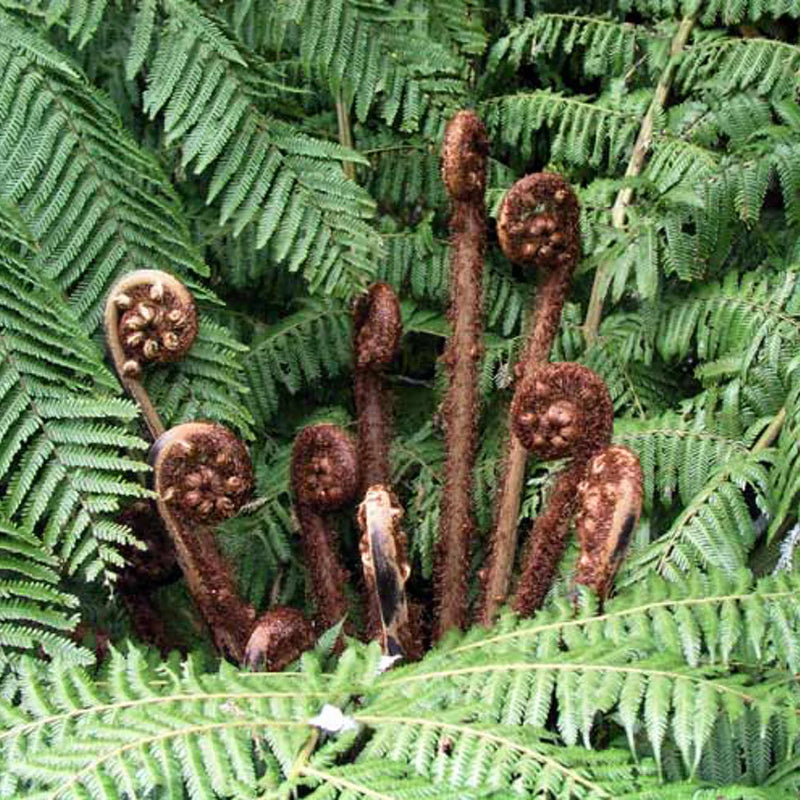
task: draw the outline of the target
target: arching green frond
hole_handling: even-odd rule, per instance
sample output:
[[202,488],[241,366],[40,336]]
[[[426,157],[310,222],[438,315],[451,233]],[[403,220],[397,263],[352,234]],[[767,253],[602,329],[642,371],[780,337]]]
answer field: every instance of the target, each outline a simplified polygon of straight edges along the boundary
[[41,42],[36,34],[0,11],[0,102],[9,110],[0,119],[0,198],[15,204],[39,245],[34,261],[35,267],[67,293],[79,317],[93,327],[99,321],[102,302],[109,286],[121,273],[140,268],[158,268],[181,274],[208,272],[193,245],[173,191],[153,155],[138,146],[121,128],[120,119],[106,99],[84,81],[71,66],[71,75],[50,60],[44,62],[25,42]]
[[619,75],[631,69],[636,61],[643,58],[649,35],[644,27],[596,16],[587,16],[551,12],[538,14],[516,26],[493,46],[489,59],[488,69],[492,71],[505,61],[518,70],[522,64],[555,54],[580,54],[586,75],[603,76]]
[[743,370],[755,362],[766,348],[774,348],[784,343],[795,350],[800,337],[800,284],[797,273],[790,271],[780,274],[755,271],[742,274],[730,271],[721,282],[709,282],[697,287],[686,296],[671,298],[659,323],[659,349],[666,360],[684,359],[689,352],[695,352],[700,359],[707,361],[733,354],[741,355]]
[[42,542],[48,552],[54,552],[71,573],[81,567],[93,578],[106,566],[123,563],[116,546],[133,541],[130,532],[110,517],[118,508],[120,499],[146,494],[138,478],[148,468],[137,457],[123,454],[123,449],[141,452],[147,445],[129,432],[129,423],[138,416],[134,404],[113,396],[119,389],[95,348],[61,297],[45,283],[36,282],[36,268],[19,262],[12,254],[0,252],[0,476],[5,488],[1,513]]
[[[771,512],[769,494],[769,475],[764,464],[760,463],[762,455],[749,455],[729,458],[714,470],[701,489],[686,505],[668,529],[650,544],[631,557],[626,563],[623,581],[636,581],[652,571],[673,579],[695,565],[717,568],[731,574],[744,566],[748,555],[755,542],[757,533],[755,522],[751,515],[746,491],[752,493],[752,500],[759,510]],[[683,469],[693,466],[687,463]]]
[[638,124],[637,118],[630,114],[601,106],[582,97],[568,96],[547,89],[504,96],[487,101],[481,109],[491,135],[494,139],[519,152],[523,157],[530,156],[532,148],[532,134],[546,128],[551,134],[551,159],[575,164],[589,163],[594,166],[609,163],[614,164],[623,159],[633,144]]
[[646,507],[650,507],[657,501],[668,505],[677,500],[686,505],[702,490],[718,467],[747,454],[748,443],[742,439],[734,438],[717,428],[713,415],[699,413],[691,418],[669,411],[645,421],[632,419],[618,420],[615,426],[615,440],[633,449],[639,457],[644,475],[644,497]]
[[372,276],[380,241],[367,222],[375,208],[369,196],[342,172],[341,161],[366,161],[353,151],[310,136],[261,111],[264,77],[256,60],[249,61],[215,21],[191,4],[174,0],[164,4],[167,18],[157,32],[154,55],[147,62],[148,86],[143,98],[144,110],[152,117],[162,115],[167,144],[179,145],[182,165],[197,174],[210,173],[207,203],[217,200],[220,224],[229,226],[237,236],[248,226],[254,227],[256,248],[270,247],[270,256],[292,272],[301,270],[312,290],[348,297]]
[[678,81],[684,87],[694,86],[701,82],[709,82],[715,88],[728,93],[738,90],[752,88],[758,95],[769,95],[775,98],[792,96],[796,90],[800,65],[800,48],[788,42],[758,38],[739,38],[719,36],[711,36],[691,47],[680,63]]
[[21,11],[41,19],[48,27],[55,25],[66,29],[69,40],[76,40],[78,47],[84,47],[97,31],[109,3],[108,0],[41,0],[28,0],[24,3],[13,0],[2,0],[0,6],[16,11]]
[[464,102],[466,62],[450,49],[426,33],[423,13],[410,18],[406,9],[371,0],[335,0],[293,0],[285,10],[279,9],[301,32],[300,55],[303,65],[310,75],[325,82],[333,94],[342,98],[346,106],[353,109],[357,118],[363,122],[374,105],[378,105],[381,118],[389,125],[396,124],[402,130],[413,131],[424,125],[427,130],[436,131],[441,125],[448,110]]
[[36,655],[43,654],[50,658],[58,658],[62,663],[90,665],[94,660],[93,655],[70,639],[79,619],[76,609],[78,602],[75,597],[59,588],[58,560],[47,551],[40,541],[8,522],[0,520],[0,670],[24,652]]
[[245,368],[250,391],[250,404],[253,415],[261,428],[265,427],[278,408],[281,390],[293,395],[325,378],[332,378],[349,365],[352,359],[352,337],[349,311],[343,304],[333,301],[315,301],[307,302],[302,309],[257,333],[251,344],[251,350],[245,360]]

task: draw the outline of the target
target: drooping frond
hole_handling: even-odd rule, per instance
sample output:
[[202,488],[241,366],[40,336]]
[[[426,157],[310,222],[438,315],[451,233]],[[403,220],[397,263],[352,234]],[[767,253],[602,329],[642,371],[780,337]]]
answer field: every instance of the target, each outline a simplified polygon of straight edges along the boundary
[[58,658],[61,663],[90,665],[94,660],[93,655],[70,639],[70,634],[76,626],[79,618],[76,609],[78,602],[75,597],[59,588],[58,560],[47,551],[41,542],[10,523],[0,520],[0,671],[21,653],[43,654],[50,658]]
[[631,114],[602,106],[583,97],[565,95],[559,92],[544,90],[502,96],[489,100],[481,108],[491,137],[525,157],[531,155],[533,134],[545,128],[551,133],[551,158],[574,164],[615,164],[622,161],[633,144],[639,121]]
[[141,268],[157,268],[183,275],[207,273],[207,269],[193,246],[176,197],[154,157],[138,145],[122,130],[120,120],[108,100],[86,83],[79,71],[32,30],[0,11],[0,102],[9,111],[0,118],[0,198],[16,205],[40,247],[34,258],[34,267],[68,293],[76,314],[92,328],[99,321],[102,303],[109,286],[122,273]]
[[[730,458],[713,471],[703,487],[687,504],[665,532],[630,558],[626,564],[624,580],[635,581],[652,571],[672,579],[696,565],[718,568],[730,574],[744,566],[756,540],[757,528],[747,500],[750,499],[761,512],[772,512],[769,493],[769,474],[763,462],[763,454],[749,454]],[[682,469],[690,469],[690,465],[682,465]]]
[[335,0],[293,0],[282,13],[301,32],[300,55],[304,67],[312,77],[323,80],[348,109],[352,107],[358,119],[363,122],[374,105],[378,105],[381,118],[389,125],[396,124],[401,130],[415,131],[423,124],[428,131],[438,131],[447,113],[463,101],[466,90],[465,80],[466,62],[440,41],[426,34],[422,18],[410,19],[407,10],[372,0]]
[[[269,247],[271,257],[291,271],[301,270],[312,290],[349,297],[370,278],[381,242],[367,222],[375,209],[369,196],[342,172],[341,161],[367,162],[354,151],[308,135],[262,111],[261,98],[272,91],[271,78],[256,59],[250,60],[214,20],[183,0],[164,2],[166,21],[154,31],[154,54],[145,60],[149,85],[143,97],[144,110],[152,117],[161,115],[167,143],[180,147],[181,165],[199,175],[209,171],[208,203],[218,202],[220,224],[229,226],[237,236],[249,225],[255,230],[255,248]],[[137,62],[131,75],[143,66]]]
[[631,69],[636,61],[643,58],[649,35],[644,27],[595,16],[585,16],[550,12],[538,14],[515,27],[492,47],[487,70],[492,71],[506,60],[517,70],[523,63],[529,63],[543,57],[551,57],[554,53],[571,55],[576,52],[581,54],[586,75],[601,76],[619,75]]
[[[694,578],[679,589],[654,579],[613,600],[601,616],[586,595],[576,614],[568,601],[525,622],[507,615],[490,636],[481,628],[451,640],[420,663],[377,675],[378,647],[347,650],[333,674],[321,673],[316,656],[304,656],[301,672],[246,674],[224,665],[218,673],[204,674],[195,662],[155,664],[138,651],[114,652],[97,681],[81,669],[57,664],[47,677],[26,659],[0,702],[0,762],[8,791],[49,793],[53,798],[105,796],[109,786],[135,797],[160,788],[194,797],[255,796],[258,785],[268,784],[321,797],[480,797],[507,789],[510,776],[523,795],[548,790],[566,798],[768,797],[728,787],[706,796],[707,779],[661,785],[653,762],[612,747],[594,751],[585,749],[600,718],[615,717],[638,749],[651,751],[662,764],[665,753],[676,749],[689,772],[697,767],[723,725],[736,725],[751,712],[759,714],[761,731],[784,727],[796,741],[794,689],[768,672],[775,665],[799,666],[796,639],[800,623],[797,577],[787,576],[754,584],[743,574],[731,580]],[[323,743],[311,725],[326,703],[339,709],[347,725]],[[782,747],[778,743],[766,756],[766,781],[774,780]],[[756,685],[740,676],[742,669],[765,677]],[[552,713],[557,729],[544,727]]]
[[705,82],[726,93],[747,89],[751,89],[760,95],[769,95],[776,98],[791,97],[797,88],[800,65],[800,48],[791,43],[769,39],[710,36],[689,49],[679,68],[678,81],[684,88]]
[[27,0],[27,2],[18,2],[14,0],[0,0],[0,6],[16,11],[21,11],[43,20],[48,27],[55,25],[66,29],[69,41],[75,40],[79,48],[85,46],[97,30],[103,20],[103,16],[109,4],[108,0],[59,0],[55,3],[51,0]]
[[57,291],[44,281],[37,281],[36,267],[22,262],[0,240],[0,476],[5,488],[1,512],[11,522],[17,523],[30,535],[36,535],[48,552],[54,552],[71,573],[81,567],[93,578],[107,565],[122,563],[116,545],[134,541],[129,531],[108,517],[118,509],[120,499],[146,494],[138,478],[147,468],[138,458],[123,454],[123,449],[140,453],[146,443],[129,433],[129,424],[138,414],[132,402],[115,397],[119,386],[101,360],[101,356]]
[[250,391],[250,407],[259,426],[263,428],[278,409],[280,390],[285,391],[292,395],[324,378],[332,378],[350,364],[352,347],[349,312],[344,305],[335,301],[315,300],[309,302],[300,310],[257,333],[251,344],[251,349],[244,362]]

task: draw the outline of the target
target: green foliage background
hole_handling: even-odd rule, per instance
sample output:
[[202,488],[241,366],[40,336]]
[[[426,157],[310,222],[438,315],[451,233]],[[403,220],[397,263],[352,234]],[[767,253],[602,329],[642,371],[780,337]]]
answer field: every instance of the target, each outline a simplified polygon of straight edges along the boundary
[[[473,798],[796,798],[800,792],[800,576],[793,560],[800,488],[800,215],[799,4],[794,0],[623,0],[611,4],[460,0],[0,0],[0,685],[0,798]],[[406,509],[416,597],[428,600],[442,475],[439,354],[447,333],[447,203],[437,174],[442,125],[454,109],[476,107],[492,138],[488,202],[490,213],[517,177],[544,168],[565,173],[581,196],[584,255],[553,357],[583,362],[606,379],[616,407],[615,439],[637,450],[645,472],[645,511],[613,598],[602,611],[584,594],[576,612],[568,598],[571,555],[545,609],[530,621],[505,615],[495,628],[450,637],[423,661],[378,675],[377,649],[356,644],[335,659],[324,644],[284,675],[249,674],[216,661],[180,586],[163,590],[159,600],[186,655],[165,658],[135,641],[113,585],[121,545],[135,538],[115,517],[130,498],[146,496],[146,447],[138,414],[104,361],[99,319],[106,292],[118,275],[144,266],[166,269],[188,282],[201,304],[201,332],[188,360],[150,374],[147,386],[167,424],[200,418],[218,419],[250,441],[259,482],[255,502],[220,534],[246,597],[262,609],[276,602],[307,605],[288,489],[289,449],[299,427],[325,418],[352,427],[349,301],[373,279],[392,282],[403,300],[405,345],[391,378],[395,399],[394,481]],[[501,255],[491,228],[485,280],[486,343],[475,501],[480,530],[473,572],[483,560],[505,427],[511,370],[535,287]],[[342,709],[355,726],[335,736],[322,736],[308,723],[327,702]],[[534,516],[548,485],[550,466],[531,464],[523,515]],[[641,173],[624,175],[648,108],[654,137]],[[612,225],[611,208],[621,188],[634,191],[624,226]],[[585,337],[585,313],[598,298],[606,299],[597,337]],[[343,549],[356,570],[352,520],[341,518]],[[670,85],[665,105],[651,105],[658,84]],[[670,48],[680,29],[689,35],[680,53]],[[94,646],[108,642],[112,653],[98,661]]]

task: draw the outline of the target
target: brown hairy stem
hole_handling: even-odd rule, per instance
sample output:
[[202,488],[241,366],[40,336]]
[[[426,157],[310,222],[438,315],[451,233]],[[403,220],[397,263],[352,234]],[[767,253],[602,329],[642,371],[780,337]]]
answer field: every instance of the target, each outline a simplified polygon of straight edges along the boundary
[[589,459],[610,441],[613,424],[613,405],[605,383],[588,368],[572,363],[543,364],[532,370],[517,387],[511,409],[512,429],[519,442],[541,460],[572,458],[572,463],[561,475],[544,511],[537,519],[526,547],[517,592],[512,605],[516,612],[527,615],[539,608],[550,588],[563,552],[570,521],[577,503],[577,488],[584,476]]
[[216,646],[238,661],[242,660],[255,617],[254,609],[239,597],[232,571],[215,544],[214,528],[221,521],[234,515],[244,503],[252,487],[252,469],[246,448],[232,433],[222,426],[210,423],[194,422],[174,427],[158,438],[151,450],[150,458],[153,469],[158,508],[174,543],[178,561],[195,604],[208,625]]
[[166,363],[180,360],[190,348],[196,337],[198,327],[196,309],[193,297],[183,284],[170,274],[156,270],[139,270],[123,276],[112,288],[106,301],[104,323],[107,346],[117,373],[124,387],[140,407],[151,436],[156,439],[165,432],[164,426],[141,381],[143,366],[149,363]]
[[642,505],[642,490],[643,476],[638,457],[628,447],[612,445],[602,449],[592,457],[588,463],[584,478],[577,487],[578,513],[576,523],[576,530],[581,549],[576,572],[576,582],[590,587],[604,600],[612,586],[614,576],[625,554],[638,521]]
[[[357,299],[353,309],[355,374],[354,379],[354,392],[358,423],[358,452],[361,477],[360,497],[364,498],[369,487],[375,485],[390,486],[391,478],[389,455],[391,432],[390,398],[384,375],[385,371],[397,355],[402,335],[402,321],[399,301],[393,288],[385,283],[376,283]],[[371,639],[383,639],[379,599],[374,587],[366,586],[367,635]]]
[[386,283],[375,283],[356,301],[353,312],[354,328],[355,398],[358,421],[359,436],[358,441],[362,497],[370,485],[390,483],[389,447],[391,438],[391,423],[384,373],[397,354],[402,334],[402,323],[399,301],[393,288]]
[[442,177],[452,203],[450,263],[451,304],[449,313],[452,329],[443,358],[449,374],[449,386],[443,408],[445,423],[446,471],[442,497],[440,534],[436,545],[435,564],[437,614],[434,636],[437,640],[450,629],[463,627],[466,621],[469,551],[474,525],[471,508],[472,504],[473,470],[477,446],[478,374],[482,351],[482,283],[486,230],[484,195],[485,191],[488,142],[483,124],[473,112],[461,111],[449,122],[445,133],[442,164]]
[[358,522],[362,533],[360,548],[365,580],[370,597],[374,599],[379,611],[380,639],[384,655],[401,656],[413,660],[421,657],[421,644],[409,614],[405,586],[411,570],[408,562],[406,536],[400,525],[403,512],[396,499],[386,487],[377,484],[368,489],[358,511]]
[[[524,352],[515,369],[517,379],[524,380],[529,372],[548,360],[552,344],[559,327],[563,305],[570,289],[571,278],[580,256],[579,207],[574,191],[564,179],[555,174],[537,173],[521,179],[508,192],[501,207],[498,225],[498,236],[505,254],[511,261],[526,266],[536,266],[542,274],[533,309],[530,331]],[[488,626],[508,596],[517,544],[520,506],[528,451],[510,431],[506,458],[498,492],[496,519],[490,542],[479,621]]]
[[310,589],[315,601],[318,621],[323,628],[330,628],[346,616],[348,607],[344,588],[349,577],[335,549],[337,535],[328,518],[328,514],[352,502],[356,497],[359,486],[359,476],[357,452],[352,439],[339,427],[327,423],[305,427],[295,439],[292,456],[291,477],[296,504],[295,511],[300,530],[305,563],[310,575]]
[[522,615],[530,615],[542,605],[555,577],[568,538],[569,526],[577,504],[576,491],[586,469],[586,460],[578,459],[558,475],[555,486],[547,501],[545,510],[535,519],[522,560],[522,572],[513,603],[513,609]]

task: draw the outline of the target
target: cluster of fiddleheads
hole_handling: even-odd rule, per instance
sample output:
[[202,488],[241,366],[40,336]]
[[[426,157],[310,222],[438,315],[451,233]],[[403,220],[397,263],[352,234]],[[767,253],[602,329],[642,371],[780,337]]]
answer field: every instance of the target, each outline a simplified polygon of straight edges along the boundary
[[[188,351],[197,332],[197,314],[191,294],[172,276],[149,270],[128,275],[113,288],[106,307],[107,343],[122,383],[140,405],[154,442],[151,454],[160,526],[145,535],[149,558],[132,560],[120,584],[134,590],[168,580],[178,566],[218,649],[239,661],[258,668],[281,669],[314,644],[317,634],[343,621],[348,635],[357,632],[347,589],[350,573],[340,552],[334,512],[357,507],[366,615],[365,636],[379,640],[385,655],[418,658],[424,649],[418,610],[406,597],[410,570],[401,507],[390,487],[391,409],[386,373],[397,354],[402,334],[400,303],[388,284],[376,283],[353,304],[354,393],[358,424],[358,441],[332,423],[309,426],[298,433],[292,451],[291,478],[297,523],[315,612],[314,625],[296,609],[275,606],[260,616],[239,596],[232,571],[216,545],[214,527],[241,509],[254,483],[247,449],[230,431],[214,423],[190,422],[166,431],[141,381],[146,364],[178,360]],[[568,459],[527,539],[512,607],[523,615],[538,609],[553,582],[574,519],[581,550],[574,579],[605,597],[637,521],[641,503],[641,471],[635,455],[624,447],[610,445],[613,422],[612,400],[601,379],[582,365],[547,363],[580,252],[578,201],[570,186],[558,175],[540,172],[517,181],[501,203],[497,229],[499,242],[509,261],[537,269],[541,277],[529,321],[527,342],[514,372],[518,381],[510,409],[509,438],[477,619],[488,624],[509,596],[517,541],[521,490],[528,453],[540,460]],[[483,125],[473,112],[463,111],[450,120],[443,139],[442,178],[451,200],[451,333],[442,359],[450,379],[443,407],[446,459],[439,539],[436,546],[434,639],[467,623],[467,589],[473,530],[472,497],[479,410],[477,377],[482,353],[482,277],[486,235],[485,189],[488,142]]]
[[142,554],[127,553],[128,565],[120,577],[120,589],[137,630],[163,650],[170,648],[163,623],[149,599],[150,592],[174,578],[177,564],[193,600],[219,650],[238,661],[273,669],[283,668],[314,642],[307,621],[291,612],[266,614],[257,621],[255,609],[240,597],[232,569],[220,551],[215,538],[215,526],[240,511],[253,487],[252,465],[245,445],[230,431],[218,424],[192,421],[166,430],[141,380],[144,365],[176,361],[187,354],[198,331],[195,302],[187,289],[175,277],[156,270],[142,270],[125,275],[111,290],[106,304],[105,325],[109,353],[122,383],[140,406],[149,431],[154,440],[150,453],[157,512],[145,504],[138,504],[122,514],[147,546]]

